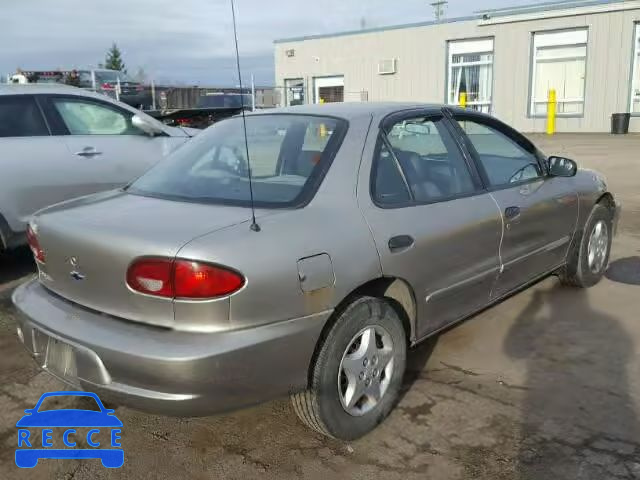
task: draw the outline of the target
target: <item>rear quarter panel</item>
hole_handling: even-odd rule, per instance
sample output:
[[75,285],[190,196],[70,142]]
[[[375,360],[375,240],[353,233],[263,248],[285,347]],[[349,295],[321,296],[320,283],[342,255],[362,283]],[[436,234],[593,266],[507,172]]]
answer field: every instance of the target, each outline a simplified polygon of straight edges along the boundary
[[[178,257],[203,259],[231,267],[243,273],[247,279],[246,287],[230,298],[230,315],[228,328],[240,328],[308,316],[333,309],[353,290],[370,280],[381,276],[379,257],[369,229],[356,203],[356,182],[364,142],[369,128],[370,117],[359,121],[352,121],[342,146],[313,200],[304,208],[282,211],[259,220],[260,232],[251,231],[248,222],[213,233],[194,240],[180,250]],[[335,283],[312,291],[303,292],[298,271],[298,260],[320,254],[328,254],[334,271]],[[180,306],[176,303],[176,324],[185,319],[180,314]]]

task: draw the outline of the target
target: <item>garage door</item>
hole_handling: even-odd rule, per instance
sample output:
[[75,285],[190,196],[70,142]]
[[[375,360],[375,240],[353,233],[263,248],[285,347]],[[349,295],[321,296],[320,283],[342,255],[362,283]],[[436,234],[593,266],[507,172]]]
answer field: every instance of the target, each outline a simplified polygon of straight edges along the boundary
[[330,77],[314,78],[314,88],[315,92],[314,99],[314,103],[329,103],[344,102],[344,76],[334,76]]

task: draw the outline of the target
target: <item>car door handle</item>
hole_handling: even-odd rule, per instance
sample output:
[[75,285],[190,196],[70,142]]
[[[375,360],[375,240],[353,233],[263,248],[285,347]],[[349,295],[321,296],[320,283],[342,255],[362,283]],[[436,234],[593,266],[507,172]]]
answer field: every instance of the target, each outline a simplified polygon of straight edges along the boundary
[[398,235],[400,236],[395,236],[390,239],[388,243],[389,250],[393,253],[396,253],[405,250],[409,248],[414,245],[414,238],[408,235]]
[[93,157],[95,156],[102,155],[102,152],[97,151],[94,147],[85,147],[82,151],[78,152],[75,153],[75,155],[87,158]]
[[516,219],[520,216],[521,212],[521,211],[520,207],[515,206],[511,206],[506,208],[504,213],[507,220],[512,220]]

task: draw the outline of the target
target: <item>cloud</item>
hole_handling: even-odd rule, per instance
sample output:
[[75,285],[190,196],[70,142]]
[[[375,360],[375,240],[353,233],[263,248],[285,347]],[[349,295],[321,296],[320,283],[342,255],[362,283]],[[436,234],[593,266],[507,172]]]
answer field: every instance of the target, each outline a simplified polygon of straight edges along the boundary
[[[230,5],[228,0],[156,0],[152,1],[110,0],[106,2],[79,0],[4,0],[2,7],[0,74],[12,73],[18,66],[24,69],[89,68],[103,61],[105,53],[114,40],[120,46],[130,72],[142,67],[149,76],[160,81],[175,81],[188,84],[233,85],[237,83]],[[319,0],[312,2],[297,0],[236,0],[239,42],[244,76],[255,75],[257,84],[273,84],[273,40],[277,38],[324,33],[359,28],[363,17],[368,27],[430,19],[432,15],[427,0],[404,0],[401,4],[384,0]],[[453,16],[471,13],[467,1],[451,0],[448,15]],[[483,2],[479,8],[490,8],[507,4],[524,3],[523,0],[493,0]]]

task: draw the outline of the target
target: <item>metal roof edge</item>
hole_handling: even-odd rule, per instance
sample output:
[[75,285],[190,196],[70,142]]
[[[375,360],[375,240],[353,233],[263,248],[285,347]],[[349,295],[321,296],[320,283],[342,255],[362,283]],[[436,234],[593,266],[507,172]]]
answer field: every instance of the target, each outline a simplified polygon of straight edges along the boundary
[[286,38],[273,40],[275,44],[285,43],[336,37],[373,33],[384,31],[403,29],[416,28],[442,24],[455,23],[466,21],[478,20],[482,18],[482,14],[477,14],[469,16],[459,17],[444,19],[440,21],[428,21],[386,26],[374,27],[365,29],[344,31],[340,32]]
[[358,30],[351,30],[331,33],[276,39],[273,43],[278,44],[320,39],[355,35],[388,31],[432,26],[442,24],[456,23],[465,21],[482,20],[484,15],[488,15],[494,18],[537,13],[567,9],[574,9],[599,5],[616,4],[624,3],[629,0],[564,0],[560,1],[551,1],[527,5],[486,10],[476,11],[473,15],[458,17],[447,19],[393,25],[376,27]]
[[562,0],[558,1],[549,1],[526,5],[474,11],[474,13],[481,14],[489,14],[497,16],[504,16],[520,14],[544,12],[549,11],[565,9],[570,9],[600,5],[622,3],[628,0]]

